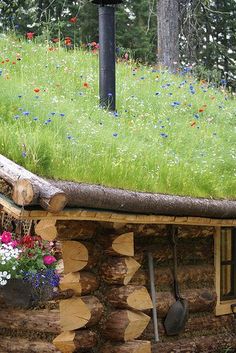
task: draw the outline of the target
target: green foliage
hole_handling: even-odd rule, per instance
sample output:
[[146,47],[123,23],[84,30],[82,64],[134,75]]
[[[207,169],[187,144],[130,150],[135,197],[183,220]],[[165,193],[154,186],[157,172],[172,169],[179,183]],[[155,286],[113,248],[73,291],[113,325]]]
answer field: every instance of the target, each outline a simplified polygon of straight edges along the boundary
[[[98,108],[98,66],[97,55],[89,51],[75,50],[66,51],[57,44],[50,50],[51,46],[29,42],[21,42],[5,37],[0,44],[0,52],[3,59],[0,90],[2,102],[0,108],[0,153],[12,159],[34,172],[47,177],[93,183],[135,190],[204,197],[225,198],[235,198],[235,146],[234,139],[235,99],[224,91],[224,87],[218,88],[206,81],[199,82],[188,69],[184,70],[175,75],[147,66],[143,66],[131,61],[120,62],[117,66],[117,113],[111,113]],[[22,59],[13,65],[17,52]],[[8,56],[9,62],[4,61]]]

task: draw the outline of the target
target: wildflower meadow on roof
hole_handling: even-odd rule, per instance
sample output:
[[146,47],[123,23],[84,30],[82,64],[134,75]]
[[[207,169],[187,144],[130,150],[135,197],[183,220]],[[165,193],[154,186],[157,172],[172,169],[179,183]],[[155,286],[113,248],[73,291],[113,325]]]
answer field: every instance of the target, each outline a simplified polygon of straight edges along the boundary
[[[141,65],[128,58],[119,59],[117,65],[117,111],[111,112],[99,108],[98,85],[98,55],[99,45],[85,45],[84,49],[68,48],[66,43],[70,38],[52,39],[46,43],[42,43],[32,34],[27,33],[26,39],[21,40],[6,36],[1,38],[0,49],[0,153],[38,174],[46,177],[107,185],[125,189],[202,197],[223,198],[236,199],[236,172],[235,163],[236,153],[235,120],[236,112],[234,96],[226,91],[223,84],[217,88],[214,83],[196,79],[191,68],[182,68],[175,75],[157,67]],[[71,17],[71,23],[77,20]]]

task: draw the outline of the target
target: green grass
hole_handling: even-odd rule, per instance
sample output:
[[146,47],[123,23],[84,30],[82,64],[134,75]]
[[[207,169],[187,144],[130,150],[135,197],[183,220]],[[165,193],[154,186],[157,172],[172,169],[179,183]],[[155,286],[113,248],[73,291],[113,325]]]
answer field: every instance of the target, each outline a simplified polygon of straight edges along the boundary
[[[90,52],[81,50],[66,51],[62,48],[52,51],[44,44],[21,41],[2,36],[0,40],[0,68],[2,72],[0,78],[0,153],[40,175],[60,179],[94,183],[133,190],[205,197],[236,199],[235,158],[235,123],[236,107],[235,100],[224,91],[206,83],[197,81],[190,73],[174,75],[146,66],[138,66],[130,61],[117,64],[117,106],[118,116],[98,108],[98,57]],[[34,92],[34,88],[40,88],[39,94]],[[88,88],[83,86],[85,82],[89,84]],[[173,106],[173,101],[181,104]]]

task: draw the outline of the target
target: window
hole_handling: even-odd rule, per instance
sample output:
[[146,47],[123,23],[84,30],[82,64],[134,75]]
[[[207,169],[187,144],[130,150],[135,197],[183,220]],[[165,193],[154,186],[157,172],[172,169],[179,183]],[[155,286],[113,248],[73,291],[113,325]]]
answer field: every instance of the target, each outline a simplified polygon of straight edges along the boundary
[[231,304],[236,303],[236,228],[231,228],[224,227],[220,228],[217,228],[215,238],[215,252],[216,288],[217,296],[216,315],[220,315],[227,314],[231,313]]

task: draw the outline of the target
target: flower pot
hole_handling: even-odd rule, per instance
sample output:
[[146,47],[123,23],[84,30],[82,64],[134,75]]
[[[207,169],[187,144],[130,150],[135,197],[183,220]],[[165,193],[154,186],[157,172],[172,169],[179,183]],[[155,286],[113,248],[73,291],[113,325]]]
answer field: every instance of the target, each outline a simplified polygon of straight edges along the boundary
[[8,280],[6,285],[2,286],[0,286],[0,289],[1,293],[6,305],[10,307],[27,308],[31,307],[33,303],[32,290],[30,285],[22,280],[23,279],[12,279]]
[[6,285],[0,287],[0,291],[6,305],[10,307],[24,308],[25,309],[35,306],[37,306],[39,302],[44,302],[53,299],[53,287],[49,285],[46,285],[35,288],[31,284],[26,281],[22,279],[9,279]]

